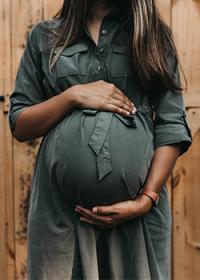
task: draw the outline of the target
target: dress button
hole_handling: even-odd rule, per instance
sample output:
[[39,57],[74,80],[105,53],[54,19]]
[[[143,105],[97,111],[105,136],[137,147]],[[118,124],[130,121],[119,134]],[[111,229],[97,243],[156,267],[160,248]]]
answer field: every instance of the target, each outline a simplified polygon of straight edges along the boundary
[[97,68],[98,71],[101,71],[101,66],[100,64]]
[[102,46],[99,50],[100,53],[103,53],[104,52],[104,48]]
[[106,35],[107,34],[107,30],[105,29],[103,29],[102,32],[103,35]]

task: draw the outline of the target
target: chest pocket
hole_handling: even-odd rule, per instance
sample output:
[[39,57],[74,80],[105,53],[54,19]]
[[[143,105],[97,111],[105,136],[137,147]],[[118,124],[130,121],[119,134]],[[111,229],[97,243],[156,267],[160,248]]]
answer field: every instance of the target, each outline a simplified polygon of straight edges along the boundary
[[[88,50],[88,46],[86,44],[80,43],[79,44],[75,44],[68,47],[64,49],[65,50],[61,53],[60,57],[57,62],[57,74],[58,78],[64,77],[64,76],[80,74],[81,75],[86,75],[87,67],[86,58]],[[55,50],[56,54],[58,50]]]
[[[88,45],[87,45],[83,43],[78,43],[65,48],[58,59],[56,65],[56,70],[57,80],[60,89],[64,90],[68,87],[73,85],[85,82],[86,74],[87,76],[88,52]],[[55,53],[57,53],[59,48],[55,49]]]
[[130,49],[124,45],[119,44],[121,45],[114,45],[112,49],[111,56],[110,72],[111,80],[118,88],[124,92],[128,92],[129,85],[132,81],[134,76],[132,53]]

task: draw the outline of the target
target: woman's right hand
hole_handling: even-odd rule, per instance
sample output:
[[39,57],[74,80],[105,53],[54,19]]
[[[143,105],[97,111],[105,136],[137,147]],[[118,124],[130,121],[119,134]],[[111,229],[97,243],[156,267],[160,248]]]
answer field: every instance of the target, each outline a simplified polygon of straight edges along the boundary
[[114,112],[119,113],[126,116],[130,114],[134,114],[137,110],[131,100],[125,95],[124,95],[122,91],[113,84],[102,80],[91,82],[92,83],[73,85],[73,96],[75,103],[75,107],[96,109],[104,111],[110,111]]

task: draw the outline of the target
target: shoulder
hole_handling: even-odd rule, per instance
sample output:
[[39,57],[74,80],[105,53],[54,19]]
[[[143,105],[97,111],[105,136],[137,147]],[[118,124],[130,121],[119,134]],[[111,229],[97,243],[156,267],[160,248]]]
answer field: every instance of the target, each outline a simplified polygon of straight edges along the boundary
[[32,26],[28,33],[28,38],[35,49],[41,52],[46,50],[46,49],[50,48],[50,44],[53,32],[58,26],[58,20],[54,19],[50,19],[48,20],[42,20],[38,22],[33,25]]

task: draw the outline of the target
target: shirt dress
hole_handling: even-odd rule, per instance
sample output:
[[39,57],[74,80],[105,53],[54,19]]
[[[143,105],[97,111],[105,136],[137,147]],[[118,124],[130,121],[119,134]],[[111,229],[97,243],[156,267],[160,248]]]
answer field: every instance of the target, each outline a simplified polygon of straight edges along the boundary
[[[157,147],[175,143],[179,143],[181,147],[181,155],[186,152],[192,142],[191,132],[187,122],[182,93],[155,87],[149,95],[141,95],[134,69],[134,60],[132,56],[130,32],[131,24],[130,18],[125,18],[118,9],[114,9],[105,16],[101,25],[98,45],[94,42],[88,29],[84,26],[82,35],[71,45],[64,49],[51,73],[48,70],[48,62],[51,46],[49,29],[53,30],[60,23],[58,19],[42,21],[35,25],[29,33],[24,53],[21,59],[13,92],[10,97],[9,124],[12,133],[19,115],[28,106],[42,102],[62,92],[71,86],[101,80],[113,83],[136,104],[137,113],[126,117],[116,113],[86,108],[75,108],[49,130],[41,141],[36,159],[31,188],[30,204],[28,218],[28,280],[56,280],[79,279],[95,280],[100,279],[169,279],[171,220],[171,212],[168,200],[168,191],[164,183],[158,205],[154,207],[145,215],[108,229],[101,229],[79,220],[79,216],[74,210],[76,203],[89,208],[96,205],[107,205],[123,200],[134,199],[143,185],[149,170],[154,151]],[[56,54],[60,47],[55,48]],[[177,76],[179,71],[174,68]]]

